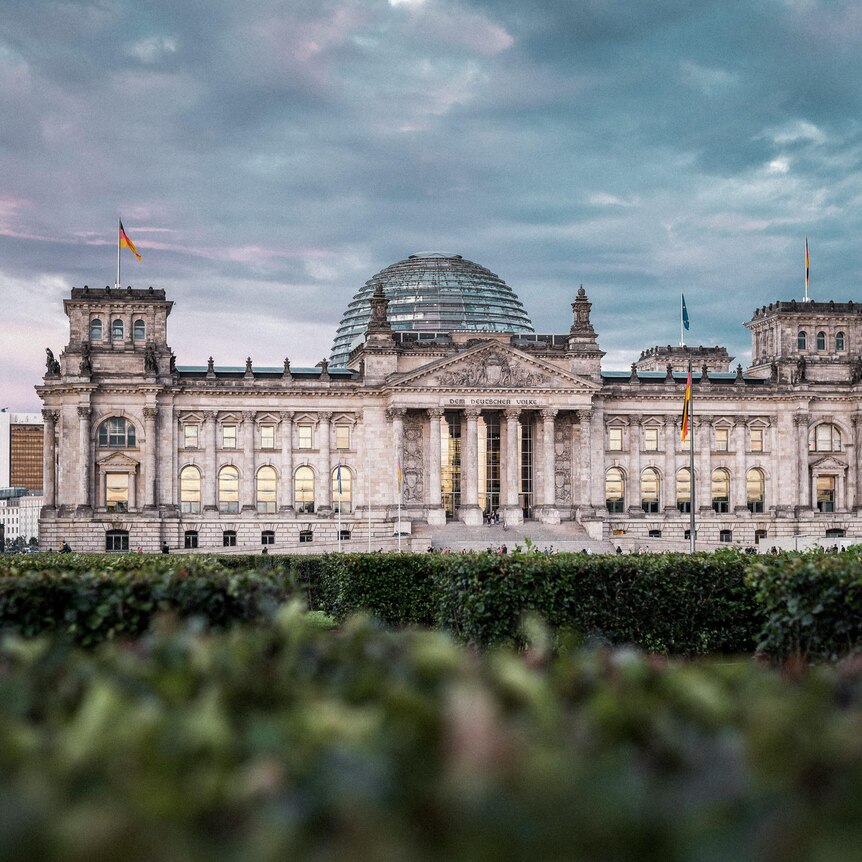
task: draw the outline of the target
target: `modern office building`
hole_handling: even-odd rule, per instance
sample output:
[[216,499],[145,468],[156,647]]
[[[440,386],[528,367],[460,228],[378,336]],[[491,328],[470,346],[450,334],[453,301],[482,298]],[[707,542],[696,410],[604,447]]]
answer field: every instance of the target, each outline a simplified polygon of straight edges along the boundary
[[19,413],[11,413],[3,407],[0,411],[0,488],[17,487],[24,487],[32,494],[41,494],[42,484],[43,421],[41,414]]
[[[375,275],[350,301],[332,346],[332,360],[313,367],[232,367],[176,365],[166,328],[173,305],[162,290],[73,288],[64,305],[69,321],[68,342],[39,387],[45,425],[42,544],[69,541],[76,550],[185,548],[216,549],[333,550],[340,538],[345,548],[392,547],[394,532],[412,533],[415,548],[445,543],[447,534],[483,536],[485,517],[497,513],[514,543],[535,524],[564,543],[610,547],[610,542],[684,548],[693,504],[701,548],[727,543],[750,545],[802,533],[821,537],[861,535],[860,427],[862,304],[780,301],[755,310],[750,319],[753,365],[734,369],[724,347],[651,347],[628,372],[605,371],[586,291],[573,290],[571,323],[555,334],[537,334],[515,292],[492,272],[456,255],[413,255]],[[694,476],[679,424],[689,355],[694,361]]]

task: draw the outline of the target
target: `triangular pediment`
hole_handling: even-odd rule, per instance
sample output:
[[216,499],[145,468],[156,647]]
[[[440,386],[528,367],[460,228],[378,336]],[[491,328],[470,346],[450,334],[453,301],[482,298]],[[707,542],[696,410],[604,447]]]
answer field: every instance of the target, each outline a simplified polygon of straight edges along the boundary
[[393,383],[393,389],[432,387],[436,389],[457,390],[540,390],[547,389],[560,390],[593,391],[599,388],[597,384],[562,369],[550,363],[507,345],[489,341],[477,344],[456,355],[437,360],[413,371]]
[[101,467],[110,468],[138,469],[139,462],[128,456],[120,452],[115,452],[98,462]]
[[811,467],[821,471],[842,471],[848,469],[848,464],[835,457],[830,455],[823,458],[817,461],[812,462]]

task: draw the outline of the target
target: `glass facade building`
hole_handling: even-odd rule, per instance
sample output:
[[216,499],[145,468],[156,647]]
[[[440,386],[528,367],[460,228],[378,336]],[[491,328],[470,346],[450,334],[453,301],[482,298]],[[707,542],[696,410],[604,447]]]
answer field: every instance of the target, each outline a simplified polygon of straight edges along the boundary
[[336,368],[346,365],[351,350],[363,341],[370,316],[370,298],[380,284],[389,301],[388,318],[393,329],[443,333],[459,330],[494,332],[530,333],[534,331],[529,316],[513,290],[498,276],[487,269],[460,256],[435,252],[415,254],[384,269],[375,275],[355,294],[343,316],[332,347],[330,364]]

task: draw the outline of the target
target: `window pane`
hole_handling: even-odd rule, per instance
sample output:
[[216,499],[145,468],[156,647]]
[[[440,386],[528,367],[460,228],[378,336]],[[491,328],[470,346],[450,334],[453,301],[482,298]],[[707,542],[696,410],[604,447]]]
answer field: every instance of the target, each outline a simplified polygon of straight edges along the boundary
[[198,448],[198,425],[184,425],[184,446],[187,448]]
[[236,436],[237,430],[235,425],[224,425],[222,428],[222,444],[223,448],[236,448],[237,437]]
[[683,468],[677,473],[676,482],[677,507],[682,511],[690,511],[691,495],[691,486],[690,473],[688,468]]
[[725,469],[714,470],[712,477],[712,498],[714,501],[719,500],[728,500],[729,496],[729,477]]
[[277,505],[277,478],[275,470],[269,466],[265,466],[260,468],[257,474],[257,510],[263,512],[275,512]]
[[748,470],[747,477],[747,499],[749,503],[762,502],[764,495],[764,481],[762,472],[757,469]]
[[605,487],[606,501],[609,510],[623,512],[624,502],[624,480],[622,472],[617,468],[612,468],[607,471]]
[[294,483],[294,496],[296,509],[300,511],[313,511],[314,501],[314,474],[310,467],[301,467],[295,472]]
[[644,449],[647,451],[658,451],[658,438],[659,432],[657,428],[644,428]]
[[93,341],[102,339],[102,323],[100,319],[93,319],[90,324],[90,340]]
[[716,448],[717,451],[728,451],[729,435],[729,429],[725,428],[715,428]]
[[180,490],[181,512],[199,512],[201,500],[201,478],[199,470],[192,466],[187,466],[182,470],[180,478]]
[[127,511],[129,499],[129,474],[125,473],[106,473],[106,506],[109,510],[118,511]]
[[298,428],[298,448],[303,449],[312,449],[312,426],[308,425],[300,425]]
[[234,512],[238,511],[239,494],[239,481],[238,472],[236,468],[229,466],[222,468],[219,474],[219,506],[222,511],[230,512]]
[[752,452],[763,452],[763,429],[757,428],[752,428],[750,431],[750,448]]
[[352,476],[350,470],[342,466],[340,469],[340,490],[339,487],[339,468],[335,469],[332,474],[332,497],[335,512],[340,511],[343,513],[351,511],[352,493]]
[[114,320],[112,324],[112,340],[123,340],[124,328],[122,320]]
[[335,429],[336,449],[350,449],[350,426],[338,425]]
[[261,443],[261,448],[268,449],[275,448],[275,426],[269,425],[264,425],[260,427]]
[[133,332],[133,336],[134,340],[143,340],[145,337],[145,324],[143,320],[138,320],[134,322]]
[[608,448],[612,451],[622,451],[622,428],[610,428],[608,431]]

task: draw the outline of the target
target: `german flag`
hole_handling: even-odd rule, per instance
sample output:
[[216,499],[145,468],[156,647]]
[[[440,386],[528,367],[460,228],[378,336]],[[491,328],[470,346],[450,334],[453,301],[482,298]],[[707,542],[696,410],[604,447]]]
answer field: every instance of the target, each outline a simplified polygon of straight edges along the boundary
[[136,257],[138,261],[142,261],[142,257],[138,252],[133,242],[128,237],[120,219],[119,224],[119,244],[120,248],[127,248],[131,250]]
[[691,397],[691,370],[689,369],[688,373],[683,407],[681,421],[681,437],[682,443],[686,441],[689,431],[689,417]]
[[810,259],[807,235],[805,241],[805,278],[806,290],[809,285],[810,263]]

